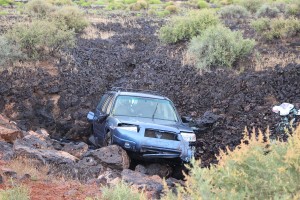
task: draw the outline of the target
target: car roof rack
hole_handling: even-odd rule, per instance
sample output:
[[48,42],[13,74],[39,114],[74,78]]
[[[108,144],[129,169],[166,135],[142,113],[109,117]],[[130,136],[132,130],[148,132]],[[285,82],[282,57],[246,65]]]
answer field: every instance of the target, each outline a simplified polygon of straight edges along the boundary
[[150,94],[162,96],[158,91],[147,90],[137,89],[130,88],[118,87],[113,87],[109,90],[111,91],[122,92],[138,92]]

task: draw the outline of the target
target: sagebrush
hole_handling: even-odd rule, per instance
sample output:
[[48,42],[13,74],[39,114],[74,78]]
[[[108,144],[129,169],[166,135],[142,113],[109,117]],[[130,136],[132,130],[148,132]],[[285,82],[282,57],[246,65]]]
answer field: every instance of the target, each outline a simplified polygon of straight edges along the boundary
[[251,52],[255,44],[255,41],[250,39],[243,39],[242,32],[238,31],[234,32],[227,28],[221,25],[209,27],[201,36],[194,37],[191,41],[188,48],[188,53],[195,59],[195,63],[198,68],[205,69],[213,67],[231,67],[237,61],[245,56]]
[[187,15],[183,16],[176,16],[171,19],[169,23],[164,26],[160,29],[159,36],[162,41],[168,43],[175,43],[179,41],[187,39],[187,40],[190,39],[195,36],[199,35],[206,29],[211,26],[213,26],[220,23],[218,17],[215,12],[215,11],[207,9],[202,9],[204,10],[196,11],[190,11]]
[[43,55],[51,54],[54,55],[58,51],[62,49],[67,47],[69,48],[74,47],[75,43],[75,33],[73,30],[69,30],[66,26],[58,25],[56,21],[42,20],[35,20],[30,23],[20,23],[15,25],[6,35],[7,38],[14,43],[19,45],[22,51],[27,54],[29,58],[38,58]]
[[284,18],[276,18],[272,19],[266,18],[260,18],[256,20],[252,21],[251,25],[263,39],[270,40],[277,39],[281,39],[298,36],[300,32],[300,20],[296,18],[292,17],[286,19]]

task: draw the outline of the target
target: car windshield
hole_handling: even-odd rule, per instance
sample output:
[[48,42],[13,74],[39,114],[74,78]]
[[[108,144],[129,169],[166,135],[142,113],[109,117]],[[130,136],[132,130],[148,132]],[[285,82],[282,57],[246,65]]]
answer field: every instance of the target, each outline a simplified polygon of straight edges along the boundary
[[174,121],[178,121],[178,119],[176,113],[172,104],[169,100],[140,97],[130,96],[118,96],[114,105],[113,112],[112,110],[112,115],[121,116],[139,117],[156,119]]

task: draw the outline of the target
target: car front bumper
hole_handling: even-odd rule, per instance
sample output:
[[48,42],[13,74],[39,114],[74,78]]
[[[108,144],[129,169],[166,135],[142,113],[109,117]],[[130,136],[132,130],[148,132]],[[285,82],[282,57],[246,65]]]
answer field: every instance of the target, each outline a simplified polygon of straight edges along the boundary
[[168,158],[166,159],[179,158],[185,162],[189,162],[194,155],[194,151],[187,141],[170,140],[155,138],[145,137],[144,135],[145,129],[142,128],[137,132],[130,131],[118,128],[112,129],[113,137],[113,143],[118,145],[129,151],[142,154],[143,158]]

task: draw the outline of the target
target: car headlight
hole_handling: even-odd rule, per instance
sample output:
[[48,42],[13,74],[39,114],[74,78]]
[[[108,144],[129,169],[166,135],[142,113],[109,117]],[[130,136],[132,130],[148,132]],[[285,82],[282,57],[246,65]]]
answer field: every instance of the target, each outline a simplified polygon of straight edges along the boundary
[[136,126],[121,126],[117,127],[117,128],[125,130],[134,132],[138,132],[138,127]]
[[195,142],[196,140],[196,135],[193,133],[187,133],[181,132],[181,135],[184,140],[190,142]]

